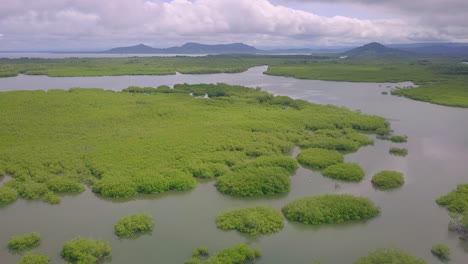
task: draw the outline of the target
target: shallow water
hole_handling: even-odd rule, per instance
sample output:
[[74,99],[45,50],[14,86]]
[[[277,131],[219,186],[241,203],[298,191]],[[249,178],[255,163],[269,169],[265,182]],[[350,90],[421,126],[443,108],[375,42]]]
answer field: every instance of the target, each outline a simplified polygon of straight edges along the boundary
[[[240,243],[249,243],[253,248],[262,248],[263,256],[258,264],[306,264],[318,259],[325,263],[343,264],[350,263],[378,247],[397,246],[425,259],[429,263],[440,263],[430,252],[431,245],[445,242],[452,250],[451,263],[462,264],[468,261],[468,243],[460,241],[457,235],[447,230],[449,218],[447,210],[439,207],[433,200],[453,189],[460,183],[468,183],[468,109],[445,107],[380,93],[396,86],[408,86],[412,83],[389,84],[334,82],[306,80],[263,75],[267,67],[255,67],[244,73],[228,74],[149,76],[137,76],[52,78],[44,76],[24,76],[0,78],[0,91],[27,89],[66,89],[72,87],[96,87],[119,90],[131,85],[145,86],[172,85],[176,83],[212,83],[221,82],[258,87],[270,92],[323,104],[333,104],[361,110],[365,113],[381,115],[390,120],[396,134],[407,134],[410,142],[403,144],[393,144],[387,141],[376,140],[375,145],[363,148],[357,152],[346,156],[347,161],[359,162],[366,172],[366,178],[360,183],[338,183],[310,170],[300,168],[292,178],[291,192],[285,194],[253,199],[234,198],[220,194],[214,187],[212,182],[200,183],[197,188],[188,192],[141,196],[130,201],[104,200],[87,191],[81,195],[64,197],[61,204],[53,206],[42,202],[20,200],[12,205],[0,209],[0,246],[6,244],[10,236],[36,231],[43,235],[42,245],[35,251],[53,257],[52,263],[63,263],[59,255],[62,243],[78,235],[110,241],[113,250],[111,264],[182,263],[190,257],[192,249],[202,246],[209,247],[212,252]],[[288,202],[296,198],[325,193],[347,193],[369,197],[381,207],[381,213],[378,217],[365,222],[336,225],[310,226],[286,221],[285,228],[276,234],[254,238],[232,231],[225,232],[217,229],[214,222],[216,215],[228,208],[259,205],[269,205],[279,209]],[[155,219],[155,229],[152,235],[145,235],[135,240],[119,240],[113,233],[113,226],[120,217],[143,212],[149,212]],[[370,179],[373,174],[384,169],[398,170],[406,175],[406,183],[401,189],[387,192],[377,191],[371,186]],[[0,249],[0,263],[15,263],[20,257],[11,253],[3,246]],[[407,147],[410,154],[406,157],[398,157],[387,154],[391,146]]]

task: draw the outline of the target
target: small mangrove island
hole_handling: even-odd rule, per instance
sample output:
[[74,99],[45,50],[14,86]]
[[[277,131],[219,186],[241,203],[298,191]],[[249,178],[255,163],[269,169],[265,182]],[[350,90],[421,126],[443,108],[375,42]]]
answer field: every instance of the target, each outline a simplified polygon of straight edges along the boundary
[[361,181],[364,177],[364,171],[359,164],[355,163],[338,163],[340,164],[331,165],[321,172],[324,176],[334,179],[349,181],[353,181],[357,182]]
[[266,234],[277,232],[284,227],[284,219],[282,214],[273,208],[264,206],[257,207],[234,209],[219,214],[216,219],[216,224],[219,229],[228,230],[234,229],[240,232],[247,233],[251,235]]
[[315,196],[298,199],[291,202],[282,208],[282,212],[288,220],[300,222],[306,224],[313,224],[313,225],[329,223],[339,223],[356,220],[364,220],[372,218],[379,214],[379,209],[370,199],[363,197],[357,197],[346,194],[327,194],[323,195]]
[[121,218],[114,227],[114,231],[117,236],[121,238],[129,237],[133,237],[139,234],[151,232],[153,230],[154,222],[150,214],[136,214]]
[[95,240],[81,237],[77,237],[73,239],[68,241],[64,244],[61,252],[61,256],[68,262],[72,264],[80,264],[84,263],[89,264],[95,264],[110,258],[111,248],[108,242],[104,242],[99,240]]
[[244,264],[253,263],[257,259],[261,257],[261,250],[257,249],[251,249],[248,245],[244,244],[239,244],[232,247],[225,249],[214,255],[209,258],[209,252],[207,248],[198,248],[194,250],[191,258],[184,263],[186,264]]
[[404,178],[403,173],[395,171],[385,170],[378,173],[373,176],[371,181],[372,183],[376,188],[384,190],[393,189],[400,187],[404,184]]
[[35,247],[39,245],[41,237],[39,233],[35,232],[33,233],[27,234],[20,236],[15,236],[11,237],[8,243],[8,248],[12,250],[16,250],[18,251],[28,249]]

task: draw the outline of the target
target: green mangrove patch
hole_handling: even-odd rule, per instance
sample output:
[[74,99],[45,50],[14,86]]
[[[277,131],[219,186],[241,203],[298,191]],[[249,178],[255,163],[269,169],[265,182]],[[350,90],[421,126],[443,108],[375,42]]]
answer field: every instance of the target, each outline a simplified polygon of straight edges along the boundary
[[8,248],[12,250],[23,250],[32,248],[38,246],[40,242],[41,237],[39,233],[35,232],[33,233],[27,234],[20,236],[15,236],[11,237],[8,243]]
[[391,149],[390,147],[389,153],[396,156],[407,156],[408,152],[409,151],[405,148],[400,148],[392,147]]
[[303,165],[315,169],[323,169],[336,164],[344,162],[344,156],[339,152],[334,150],[330,150],[317,148],[312,148],[301,151],[297,157],[298,162]]
[[88,238],[77,237],[73,239],[68,241],[64,244],[61,252],[61,256],[68,262],[72,264],[95,264],[110,258],[111,248],[108,242],[104,242],[99,240],[88,239]]
[[339,223],[356,220],[365,220],[376,216],[379,214],[379,210],[370,199],[363,197],[357,197],[345,194],[327,194],[323,195],[308,197],[295,200],[289,203],[281,209],[286,218],[293,221],[297,221],[306,224],[314,224],[314,225],[326,223]]
[[349,181],[361,181],[364,177],[364,171],[359,164],[355,163],[342,163],[338,164],[332,165],[323,170],[322,173],[323,175],[330,178]]
[[373,185],[377,188],[385,190],[390,189],[398,188],[404,184],[404,177],[402,173],[395,171],[385,170],[378,173],[373,176],[371,181]]
[[139,234],[144,233],[150,232],[153,230],[154,222],[152,218],[149,214],[136,214],[121,218],[117,223],[114,228],[115,234],[119,237],[132,237]]
[[394,136],[390,136],[389,140],[390,139],[393,143],[406,143],[407,141],[407,136],[395,135]]
[[[167,89],[152,89],[140,93],[137,86],[126,92],[105,91],[100,89],[81,89],[38,91],[13,91],[0,93],[0,171],[4,171],[14,177],[0,188],[0,200],[2,204],[14,202],[16,196],[26,199],[41,199],[53,204],[60,202],[60,196],[83,191],[87,185],[97,194],[107,197],[129,197],[139,194],[150,194],[168,191],[181,191],[194,188],[197,183],[196,178],[215,179],[218,190],[224,193],[239,196],[254,196],[287,192],[290,184],[289,177],[297,167],[297,162],[289,157],[292,148],[306,141],[313,142],[317,134],[335,140],[349,140],[361,146],[370,142],[368,138],[358,132],[375,133],[389,129],[389,123],[381,117],[367,115],[341,107],[313,104],[283,96],[275,96],[257,89],[223,84],[174,85],[174,93],[167,93]],[[314,150],[327,153],[326,158],[319,158],[311,165],[322,168],[342,161],[342,155],[334,150]],[[209,98],[197,98],[189,94],[207,94]],[[302,161],[307,162],[307,154],[311,149],[302,154]]]
[[436,244],[431,247],[431,252],[432,254],[440,259],[445,260],[449,258],[450,254],[450,249],[447,245],[440,243],[441,244]]
[[216,224],[218,228],[225,230],[230,230],[234,229],[252,235],[273,233],[278,231],[283,228],[284,222],[282,214],[271,207],[259,206],[260,207],[244,208],[231,210],[219,214],[216,219]]
[[362,257],[357,260],[352,264],[427,264],[424,260],[416,257],[400,249],[396,248],[382,248],[384,249],[379,249],[373,252],[370,252],[368,256]]
[[50,259],[48,256],[36,254],[31,254],[27,253],[29,254],[24,255],[19,262],[16,263],[19,264],[48,264],[50,260]]
[[223,250],[213,256],[209,257],[209,253],[207,248],[198,248],[193,251],[192,258],[186,261],[185,264],[244,264],[253,263],[257,259],[261,257],[261,251],[258,249],[251,249],[248,245],[244,244],[239,244],[232,247]]
[[448,210],[452,212],[462,213],[466,211],[468,211],[468,184],[459,184],[456,189],[449,193],[441,197],[436,200],[437,204],[447,207]]

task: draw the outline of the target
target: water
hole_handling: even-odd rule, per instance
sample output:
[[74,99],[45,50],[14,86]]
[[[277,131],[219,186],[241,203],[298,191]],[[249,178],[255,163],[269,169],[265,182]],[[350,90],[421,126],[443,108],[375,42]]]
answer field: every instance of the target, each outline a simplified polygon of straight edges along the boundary
[[[148,86],[171,85],[178,83],[212,83],[221,82],[258,87],[270,92],[323,104],[333,104],[361,110],[365,113],[381,115],[390,120],[396,134],[407,134],[410,142],[397,145],[387,141],[376,140],[375,145],[363,148],[357,152],[346,156],[347,161],[359,162],[366,172],[366,178],[360,183],[338,183],[310,170],[300,168],[292,178],[291,192],[285,194],[255,199],[235,198],[219,194],[211,182],[199,184],[197,188],[188,192],[141,196],[130,201],[103,200],[88,190],[80,195],[64,197],[60,205],[53,206],[42,202],[20,200],[10,206],[0,209],[0,245],[6,244],[10,236],[37,231],[43,235],[43,243],[35,251],[53,257],[52,263],[63,263],[59,255],[63,242],[79,235],[106,240],[112,244],[112,264],[182,263],[190,257],[192,249],[202,246],[208,247],[214,252],[238,243],[246,243],[255,248],[262,248],[263,255],[258,264],[306,264],[315,260],[337,264],[351,263],[356,259],[379,247],[397,246],[425,259],[429,263],[440,263],[430,252],[431,245],[445,242],[452,250],[450,263],[461,264],[468,263],[468,243],[458,239],[457,235],[447,230],[449,218],[447,210],[439,207],[433,200],[455,188],[458,183],[468,183],[467,167],[468,157],[468,109],[445,107],[388,95],[380,94],[396,86],[405,87],[412,83],[387,84],[314,81],[263,75],[267,67],[255,67],[244,73],[196,75],[142,76],[49,78],[44,76],[20,76],[0,79],[0,91],[24,89],[66,89],[72,87],[97,87],[120,90],[130,85]],[[337,225],[309,226],[286,221],[284,229],[276,234],[254,238],[234,231],[222,231],[217,229],[214,222],[217,214],[229,208],[246,206],[265,205],[279,209],[292,199],[325,193],[347,193],[369,197],[381,207],[381,215],[366,222]],[[155,219],[155,229],[152,235],[146,235],[134,240],[119,240],[113,233],[113,226],[120,217],[143,212],[149,212]],[[398,170],[405,174],[406,182],[401,189],[385,192],[375,190],[369,181],[373,174],[384,169]],[[4,246],[0,248],[0,263],[15,263],[20,256],[10,254]],[[408,148],[410,154],[406,157],[397,157],[387,154],[391,145]]]
[[12,59],[17,58],[52,58],[50,59],[57,58],[100,58],[123,57],[163,57],[184,56],[195,57],[208,55],[206,54],[156,54],[152,53],[148,54],[129,54],[125,53],[119,54],[94,53],[61,53],[39,52],[0,52],[0,58],[8,58]]

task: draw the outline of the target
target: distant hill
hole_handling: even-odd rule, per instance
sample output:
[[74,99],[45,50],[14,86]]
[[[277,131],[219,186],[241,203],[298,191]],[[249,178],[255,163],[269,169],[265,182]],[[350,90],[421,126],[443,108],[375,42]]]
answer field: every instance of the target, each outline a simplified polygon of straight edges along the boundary
[[376,42],[372,42],[363,46],[349,50],[343,53],[344,56],[353,57],[395,57],[410,56],[415,54],[408,51],[392,48],[387,47],[381,44]]
[[234,53],[257,53],[262,51],[254,47],[242,43],[222,44],[210,45],[190,42],[185,44],[181,46],[177,46],[168,48],[154,48],[141,44],[134,46],[113,48],[102,53],[139,53],[172,54],[211,54]]

